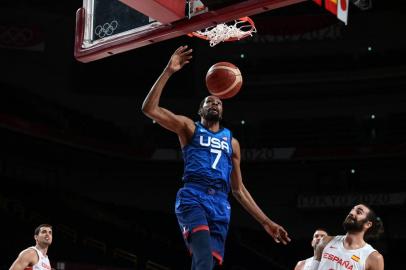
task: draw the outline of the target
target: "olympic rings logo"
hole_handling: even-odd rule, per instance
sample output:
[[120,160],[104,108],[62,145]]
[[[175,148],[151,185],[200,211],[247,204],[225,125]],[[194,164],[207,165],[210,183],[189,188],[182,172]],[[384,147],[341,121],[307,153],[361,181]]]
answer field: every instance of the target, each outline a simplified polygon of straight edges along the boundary
[[12,46],[23,47],[28,45],[32,45],[37,41],[37,37],[33,30],[29,28],[23,27],[18,27],[12,26],[10,27],[0,26],[0,45],[7,46]]
[[112,35],[117,28],[118,26],[118,22],[115,20],[114,20],[109,23],[107,22],[102,25],[97,25],[94,31],[94,34],[100,38],[101,38]]

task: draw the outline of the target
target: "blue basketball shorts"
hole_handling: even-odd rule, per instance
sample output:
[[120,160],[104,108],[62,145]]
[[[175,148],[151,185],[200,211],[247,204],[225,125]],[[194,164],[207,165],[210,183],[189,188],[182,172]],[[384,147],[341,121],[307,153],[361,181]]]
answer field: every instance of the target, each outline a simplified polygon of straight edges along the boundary
[[215,257],[221,266],[224,255],[225,243],[230,220],[231,208],[227,196],[227,194],[216,190],[199,185],[190,183],[186,183],[184,187],[179,190],[176,197],[175,210],[179,225],[185,241],[187,248],[191,252],[189,245],[189,236],[193,233],[202,230],[208,230],[210,233],[210,239],[213,257]]

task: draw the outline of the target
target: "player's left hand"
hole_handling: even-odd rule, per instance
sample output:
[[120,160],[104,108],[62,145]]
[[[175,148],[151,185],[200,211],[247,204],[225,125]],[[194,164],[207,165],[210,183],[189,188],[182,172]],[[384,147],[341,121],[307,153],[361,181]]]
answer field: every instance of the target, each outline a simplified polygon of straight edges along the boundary
[[267,233],[272,236],[275,242],[277,243],[281,243],[285,245],[289,243],[291,240],[288,235],[287,231],[281,226],[274,222],[268,219],[264,222],[263,221],[263,226]]

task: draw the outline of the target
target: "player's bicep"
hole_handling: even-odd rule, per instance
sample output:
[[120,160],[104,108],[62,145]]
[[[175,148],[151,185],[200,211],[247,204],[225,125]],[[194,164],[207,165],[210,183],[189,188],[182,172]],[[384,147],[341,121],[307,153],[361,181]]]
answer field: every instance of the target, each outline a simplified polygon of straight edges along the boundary
[[240,163],[241,155],[240,145],[238,141],[238,140],[233,137],[232,140],[232,147],[233,151],[232,156],[233,164],[234,166],[234,162]]
[[241,153],[239,141],[234,138],[232,138],[232,146],[233,150],[232,157],[232,163],[233,167],[231,175],[231,187],[233,192],[240,191],[243,187],[242,178],[240,166],[241,158]]

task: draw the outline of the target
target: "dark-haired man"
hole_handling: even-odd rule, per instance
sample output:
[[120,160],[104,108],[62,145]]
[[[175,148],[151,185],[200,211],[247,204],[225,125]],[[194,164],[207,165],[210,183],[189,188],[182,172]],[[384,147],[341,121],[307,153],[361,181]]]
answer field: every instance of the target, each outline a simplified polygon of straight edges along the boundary
[[223,260],[225,243],[230,219],[231,207],[228,200],[230,190],[236,199],[247,211],[250,215],[260,223],[268,234],[278,243],[286,244],[291,240],[283,227],[271,220],[258,206],[243,183],[240,167],[241,154],[239,142],[232,135],[231,131],[220,125],[223,112],[222,100],[215,96],[208,96],[201,103],[199,109],[200,122],[195,122],[188,117],[176,114],[160,106],[160,98],[165,85],[171,76],[189,62],[192,57],[192,50],[182,45],[175,51],[166,67],[149,92],[143,103],[142,110],[145,114],[163,127],[177,134],[183,154],[185,164],[183,178],[184,186],[178,191],[175,206],[176,216],[186,244],[192,256],[192,270],[211,270],[214,266],[214,257],[220,266]]
[[9,270],[51,270],[51,266],[47,254],[48,249],[52,242],[52,226],[48,224],[41,224],[36,228],[34,232],[35,246],[30,247],[20,252],[17,258],[11,266]]
[[373,210],[364,204],[354,206],[343,222],[343,227],[347,233],[345,235],[331,236],[324,237],[316,249],[316,260],[313,261],[311,270],[384,270],[384,259],[382,255],[363,239],[368,238],[378,238],[383,231],[383,224],[380,218],[378,218]]
[[313,249],[313,256],[308,258],[304,260],[299,261],[295,267],[294,270],[309,270],[310,267],[315,257],[316,249],[316,248],[319,243],[323,238],[324,237],[328,235],[327,231],[326,230],[322,228],[317,228],[319,229],[316,229],[313,235],[312,242],[311,240],[311,245]]

